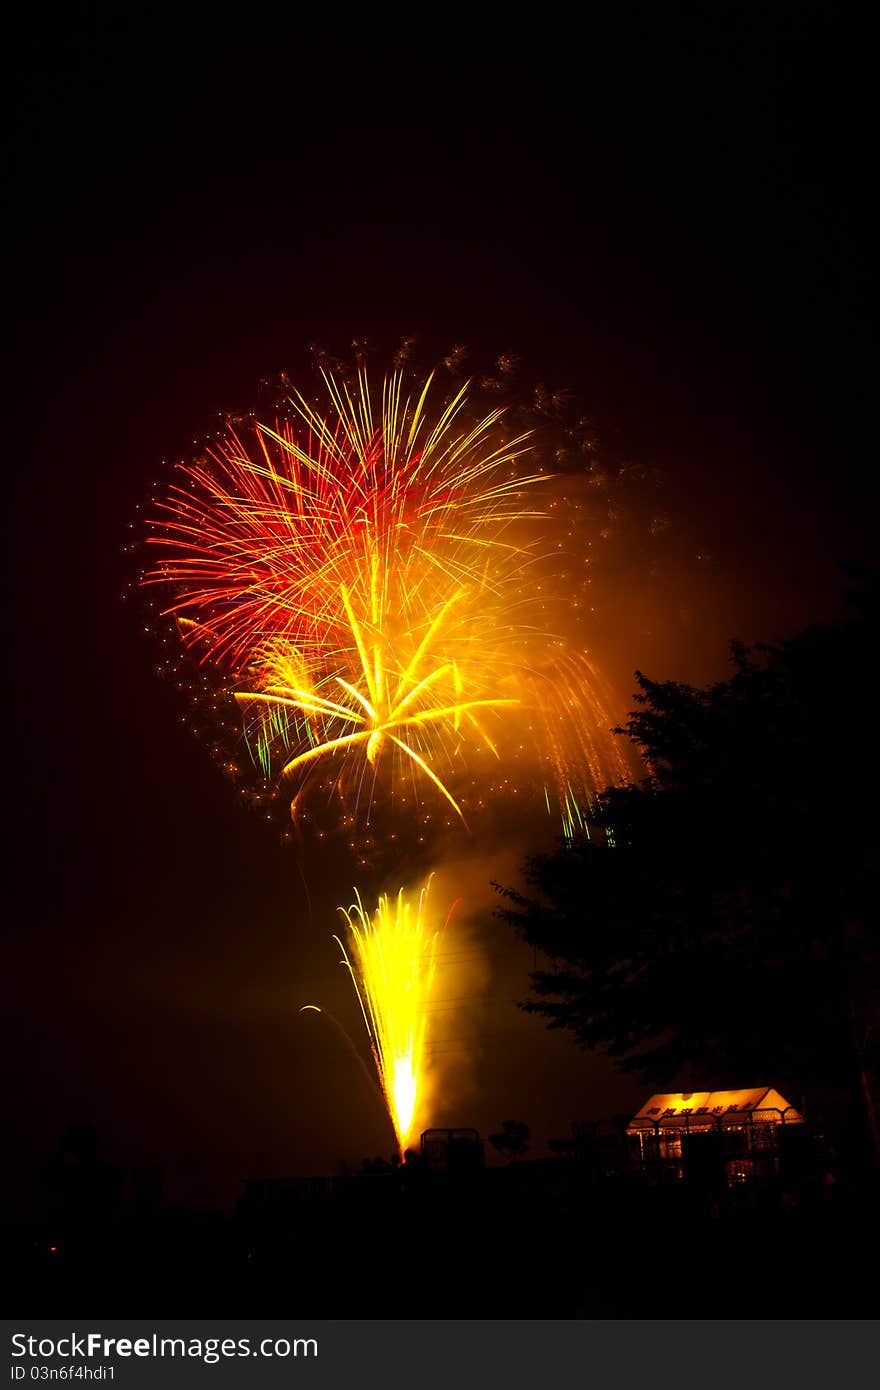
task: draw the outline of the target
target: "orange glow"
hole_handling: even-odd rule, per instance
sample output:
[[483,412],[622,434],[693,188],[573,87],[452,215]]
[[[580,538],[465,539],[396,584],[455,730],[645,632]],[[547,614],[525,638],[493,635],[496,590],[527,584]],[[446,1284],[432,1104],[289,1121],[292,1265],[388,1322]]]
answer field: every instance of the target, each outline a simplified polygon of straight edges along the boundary
[[686,1124],[695,1126],[728,1120],[740,1123],[750,1115],[758,1121],[780,1121],[784,1113],[785,1123],[803,1123],[803,1116],[774,1088],[758,1087],[747,1089],[654,1094],[641,1108],[630,1123],[630,1130],[658,1126],[681,1128]]

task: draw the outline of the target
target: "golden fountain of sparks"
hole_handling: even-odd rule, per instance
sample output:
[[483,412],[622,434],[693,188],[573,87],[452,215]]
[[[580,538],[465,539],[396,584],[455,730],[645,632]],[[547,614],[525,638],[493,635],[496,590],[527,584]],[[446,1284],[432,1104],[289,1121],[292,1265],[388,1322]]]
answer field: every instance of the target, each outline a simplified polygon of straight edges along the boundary
[[434,979],[436,943],[439,933],[429,925],[427,906],[430,878],[414,897],[401,888],[395,897],[382,894],[372,915],[365,910],[359,892],[352,907],[339,909],[345,918],[347,942],[335,937],[343,952],[343,963],[351,974],[368,1033],[379,1081],[390,1115],[401,1154],[405,1151],[416,1117],[424,1069],[426,1013]]

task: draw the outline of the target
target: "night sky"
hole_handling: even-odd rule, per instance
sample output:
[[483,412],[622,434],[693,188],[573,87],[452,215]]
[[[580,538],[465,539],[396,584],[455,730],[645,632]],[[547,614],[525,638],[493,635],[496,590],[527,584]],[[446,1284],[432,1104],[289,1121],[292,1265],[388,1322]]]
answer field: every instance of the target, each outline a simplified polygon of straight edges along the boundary
[[[9,851],[3,980],[7,1067],[4,1207],[26,1202],[67,1121],[93,1121],[108,1158],[131,1167],[161,1164],[169,1195],[204,1206],[230,1203],[241,1177],[327,1171],[391,1147],[390,1130],[340,1046],[295,1012],[303,1001],[351,1008],[325,915],[353,871],[340,850],[298,856],[240,806],[202,747],[179,727],[175,693],[152,676],[154,654],[123,591],[131,569],[123,552],[162,460],[185,453],[222,411],[249,407],[260,378],[304,362],[314,340],[344,354],[355,336],[373,340],[378,360],[411,333],[428,363],[461,342],[478,358],[515,351],[531,376],[576,393],[611,452],[649,469],[673,539],[664,566],[632,544],[608,567],[592,641],[623,698],[637,666],[656,678],[722,679],[730,638],[769,639],[840,611],[841,564],[867,560],[873,537],[865,207],[870,179],[865,39],[842,6],[806,4],[614,7],[618,19],[567,30],[543,11],[519,32],[499,13],[493,31],[433,13],[440,36],[411,29],[329,32],[245,20],[244,32],[207,14],[203,24],[103,16],[96,6],[72,6],[49,27],[20,30],[5,59],[19,99],[9,150],[13,376],[6,452]],[[470,1030],[473,1085],[443,1116],[488,1131],[510,1116],[531,1122],[537,1151],[575,1120],[626,1110],[642,1092],[512,1006],[526,992],[530,956],[485,921],[477,953],[488,962]],[[484,884],[500,865],[476,857],[462,877]],[[515,846],[499,867],[515,874]]]

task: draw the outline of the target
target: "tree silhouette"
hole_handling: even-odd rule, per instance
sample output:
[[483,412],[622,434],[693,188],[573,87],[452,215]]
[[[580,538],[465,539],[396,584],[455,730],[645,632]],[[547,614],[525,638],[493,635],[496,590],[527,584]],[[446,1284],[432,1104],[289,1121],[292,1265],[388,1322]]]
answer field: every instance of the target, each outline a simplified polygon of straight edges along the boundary
[[510,1120],[504,1120],[502,1124],[502,1130],[489,1136],[489,1142],[496,1151],[510,1160],[521,1158],[529,1148],[530,1134],[530,1127],[523,1122]]
[[608,790],[599,802],[598,819],[609,830],[526,862],[526,894],[496,885],[506,904],[498,913],[551,962],[532,976],[533,997],[522,1005],[651,1082],[704,1081],[732,1085],[829,1080],[860,1095],[877,1143],[873,1101],[877,1059],[878,958],[876,834],[867,808],[878,787],[875,689],[868,679],[877,645],[877,589],[872,583],[851,597],[851,614],[837,625],[811,628],[791,640],[750,650],[734,644],[731,679],[704,689],[637,676],[639,691],[626,731],[641,749],[652,776],[636,786]]

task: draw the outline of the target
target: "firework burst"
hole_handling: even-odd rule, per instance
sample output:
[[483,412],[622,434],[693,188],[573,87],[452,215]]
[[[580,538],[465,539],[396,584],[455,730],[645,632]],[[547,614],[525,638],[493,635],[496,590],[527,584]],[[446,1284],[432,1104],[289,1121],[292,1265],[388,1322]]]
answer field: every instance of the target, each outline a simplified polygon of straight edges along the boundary
[[507,436],[499,409],[475,420],[468,409],[466,387],[434,409],[432,377],[408,393],[400,372],[386,379],[378,392],[361,371],[351,385],[324,372],[324,409],[294,393],[285,419],[227,429],[201,460],[181,466],[181,480],[167,494],[150,538],[164,553],[144,581],[173,586],[172,613],[188,648],[231,678],[251,755],[265,775],[289,778],[294,816],[318,769],[331,772],[332,784],[366,821],[380,784],[438,797],[463,821],[462,797],[449,783],[466,783],[475,749],[500,759],[499,742],[507,729],[529,727],[543,750],[564,822],[589,784],[599,785],[599,734],[584,746],[583,730],[605,714],[585,663],[558,654],[542,627],[532,576],[543,558],[538,544],[524,533],[545,515],[542,469],[528,466],[529,436]]

